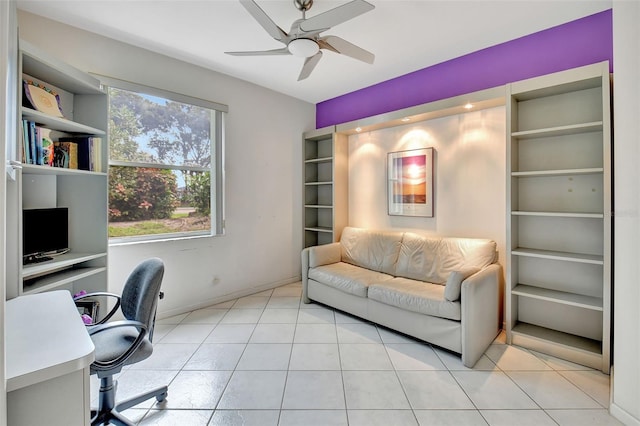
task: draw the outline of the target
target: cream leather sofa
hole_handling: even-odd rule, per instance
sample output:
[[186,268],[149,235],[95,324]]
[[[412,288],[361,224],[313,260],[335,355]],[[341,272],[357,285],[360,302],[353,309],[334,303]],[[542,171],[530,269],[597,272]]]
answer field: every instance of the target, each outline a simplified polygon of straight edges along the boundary
[[348,227],[343,230],[340,242],[307,248],[302,251],[302,268],[303,302],[308,303],[314,300],[460,354],[465,366],[472,367],[499,333],[499,286],[501,269],[497,262],[495,241],[480,239],[429,237],[407,232],[380,231]]

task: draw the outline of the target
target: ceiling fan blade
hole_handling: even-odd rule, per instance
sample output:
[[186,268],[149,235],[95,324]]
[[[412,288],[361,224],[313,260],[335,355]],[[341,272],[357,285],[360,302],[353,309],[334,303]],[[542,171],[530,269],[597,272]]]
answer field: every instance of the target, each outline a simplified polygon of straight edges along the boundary
[[373,64],[375,58],[374,54],[347,41],[337,36],[327,36],[319,39],[318,42],[321,47],[353,58],[370,64]]
[[276,24],[271,19],[258,5],[255,1],[251,0],[239,0],[240,2],[245,8],[253,17],[267,32],[270,35],[276,40],[285,42],[288,37],[287,33],[286,33]]
[[352,1],[343,5],[307,19],[300,23],[300,28],[306,32],[315,32],[328,29],[354,18],[375,8],[373,5],[363,0],[352,0]]
[[299,81],[306,79],[311,73],[321,58],[323,53],[319,51],[319,52],[314,55],[310,57],[305,59],[305,62],[301,71],[299,75],[298,80]]
[[235,56],[256,56],[279,55],[289,55],[291,54],[287,48],[283,48],[271,50],[261,51],[246,51],[224,52],[227,54]]

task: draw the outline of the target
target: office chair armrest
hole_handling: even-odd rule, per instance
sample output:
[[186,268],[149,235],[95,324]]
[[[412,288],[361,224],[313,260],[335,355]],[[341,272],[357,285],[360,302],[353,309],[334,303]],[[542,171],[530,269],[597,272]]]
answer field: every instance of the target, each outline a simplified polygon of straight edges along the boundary
[[114,306],[111,310],[104,318],[97,322],[92,323],[87,326],[93,326],[105,323],[117,312],[120,306],[121,300],[120,296],[112,293],[104,292],[95,292],[93,293],[89,293],[78,296],[73,298],[74,302],[87,298],[94,297],[111,297],[116,299],[116,302]]
[[135,327],[139,330],[139,334],[126,351],[118,357],[109,361],[102,361],[94,360],[92,367],[98,370],[108,370],[125,362],[137,349],[143,341],[148,331],[147,326],[139,321],[131,320],[123,320],[119,321],[115,321],[105,324],[99,324],[88,329],[89,335],[92,336],[99,333],[117,328],[128,327]]

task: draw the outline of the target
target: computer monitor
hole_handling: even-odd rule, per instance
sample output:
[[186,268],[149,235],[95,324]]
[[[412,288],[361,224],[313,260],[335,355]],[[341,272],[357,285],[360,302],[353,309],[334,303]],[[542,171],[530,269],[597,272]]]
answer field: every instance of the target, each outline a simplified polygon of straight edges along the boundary
[[29,263],[36,262],[53,254],[57,254],[68,249],[68,208],[64,207],[57,208],[29,209],[23,209],[23,263]]

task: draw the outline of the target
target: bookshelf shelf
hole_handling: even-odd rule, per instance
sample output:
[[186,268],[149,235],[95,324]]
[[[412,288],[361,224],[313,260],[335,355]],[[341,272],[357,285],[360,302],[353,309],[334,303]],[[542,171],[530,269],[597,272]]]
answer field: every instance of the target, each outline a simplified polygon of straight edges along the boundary
[[[107,291],[108,237],[107,217],[108,209],[108,173],[27,163],[24,158],[32,158],[33,147],[30,143],[24,144],[21,136],[17,142],[16,152],[21,153],[29,147],[30,155],[15,159],[22,163],[15,181],[7,184],[8,203],[21,207],[7,211],[7,223],[12,225],[7,238],[8,243],[18,246],[7,257],[7,262],[16,265],[16,276],[8,277],[7,281],[17,283],[6,287],[7,298],[53,290],[69,290],[72,294],[81,290],[92,291]],[[41,51],[27,42],[19,40],[18,68],[22,73],[18,90],[19,129],[23,120],[35,123],[45,129],[49,129],[48,135],[53,142],[76,136],[96,137],[102,140],[98,151],[93,151],[90,158],[90,167],[107,171],[107,160],[108,96],[97,79]],[[23,210],[56,208],[63,207],[68,208],[68,245],[70,252],[45,262],[26,265],[22,265],[23,251]],[[23,97],[23,78],[40,83],[57,93],[63,118],[54,117],[22,104]],[[51,222],[50,227],[59,226]]]
[[530,139],[548,137],[563,136],[591,132],[602,131],[603,127],[603,121],[597,121],[595,122],[591,122],[569,125],[561,126],[514,132],[512,133],[512,137],[523,139]]
[[68,253],[54,258],[50,261],[23,266],[23,278],[27,279],[58,271],[62,269],[72,267],[92,260],[106,257],[107,253]]
[[513,211],[510,213],[514,216],[527,216],[550,217],[573,218],[584,218],[601,219],[605,216],[601,213],[589,213],[567,212],[557,212],[535,211]]
[[77,69],[38,49],[31,44],[23,40],[20,40],[20,48],[22,55],[22,64],[23,72],[36,77],[46,76],[47,82],[55,86],[63,88],[73,93],[92,95],[104,95],[105,93],[102,89],[98,80],[94,77]]
[[329,227],[324,227],[317,226],[313,227],[305,227],[305,231],[311,231],[325,233],[332,233],[333,231],[333,229]]
[[546,250],[523,248],[519,247],[511,250],[511,254],[517,256],[541,258],[551,260],[557,260],[569,262],[586,263],[601,265],[603,264],[603,256],[577,253],[555,251],[551,250]]
[[305,161],[305,163],[309,164],[318,163],[326,163],[331,162],[333,161],[332,157],[324,157],[320,158],[313,158]]
[[513,294],[523,297],[529,297],[549,301],[556,303],[570,305],[598,311],[603,311],[603,303],[602,298],[597,298],[568,292],[560,291],[522,284],[518,284],[512,291]]
[[31,294],[56,289],[63,285],[94,276],[101,273],[106,272],[107,267],[79,267],[55,272],[40,278],[35,278],[24,283],[23,294]]
[[513,177],[519,177],[523,178],[530,177],[548,177],[565,176],[569,176],[591,174],[602,174],[605,170],[602,168],[575,168],[577,169],[553,170],[545,170],[523,171],[513,171],[512,174]]
[[306,186],[323,185],[331,185],[334,183],[330,181],[325,181],[323,182],[306,182],[305,184]]
[[51,129],[69,133],[85,134],[89,134],[101,136],[107,133],[103,130],[97,129],[93,127],[65,119],[52,116],[32,109],[27,107],[22,107],[22,118],[32,121]]
[[333,209],[333,206],[331,205],[305,205],[305,208],[320,209]]
[[591,339],[523,322],[519,322],[512,328],[513,338],[513,344],[524,346],[545,353],[561,358],[570,358],[584,365],[591,365],[602,362],[602,343],[594,339]]
[[27,164],[22,164],[22,168],[23,174],[46,175],[58,175],[81,176],[99,176],[106,177],[107,173],[103,172],[99,172],[75,169],[71,169],[39,165]]

